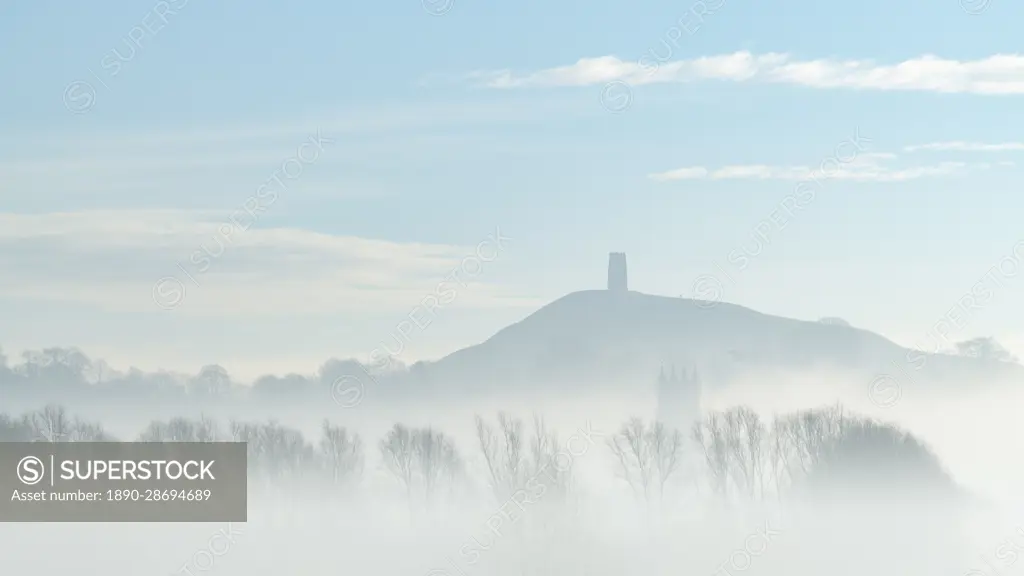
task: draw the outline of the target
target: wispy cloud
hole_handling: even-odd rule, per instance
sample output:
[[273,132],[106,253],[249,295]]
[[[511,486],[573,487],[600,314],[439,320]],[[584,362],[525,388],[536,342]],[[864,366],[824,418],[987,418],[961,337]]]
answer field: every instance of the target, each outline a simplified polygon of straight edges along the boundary
[[[199,250],[224,255],[202,277],[202,289],[195,289],[189,284],[184,306],[174,312],[202,316],[248,316],[314,313],[385,311],[405,308],[417,302],[467,256],[473,246],[398,242],[336,235],[288,228],[253,228],[231,237],[228,249],[221,230],[228,214],[210,211],[159,210],[109,210],[25,215],[0,213],[0,297],[25,301],[71,302],[113,311],[153,312],[153,281],[177,270],[179,265],[195,269],[189,258]],[[484,308],[535,305],[535,300],[525,299],[478,278],[466,279],[457,305]]]
[[[860,155],[853,161],[838,168],[829,178],[833,179],[864,182],[900,182],[923,178],[965,174],[973,170],[982,170],[989,169],[994,165],[986,163],[944,162],[932,165],[895,168],[883,164],[895,159],[897,155],[890,153],[869,153]],[[757,164],[755,165],[729,165],[714,169],[701,166],[689,166],[647,175],[652,180],[661,182],[683,180],[767,180],[800,181],[812,175],[813,169],[808,166],[777,166]]]
[[905,146],[903,150],[907,152],[924,151],[955,151],[978,152],[991,152],[1024,151],[1024,142],[985,143],[958,141],[948,141],[944,142],[937,142],[920,145]]
[[665,62],[655,68],[645,67],[634,61],[625,61],[613,56],[581,59],[574,64],[517,75],[509,70],[472,73],[471,78],[493,88],[511,88],[539,86],[586,86],[618,81],[634,85],[712,80],[788,84],[824,89],[833,88],[915,91],[996,95],[1003,94],[1024,94],[1024,56],[1015,54],[999,54],[977,60],[954,60],[928,55],[888,64],[867,60],[829,58],[809,60],[801,60],[789,54],[781,53],[752,54],[746,50],[729,54]]
[[167,147],[188,150],[207,147],[241,147],[248,151],[255,146],[276,147],[290,145],[293,141],[319,129],[346,141],[374,137],[406,137],[412,134],[435,134],[442,130],[469,127],[515,125],[523,121],[587,113],[580,110],[579,99],[570,97],[540,102],[510,94],[494,94],[493,97],[420,102],[389,101],[296,115],[290,113],[279,118],[262,119],[236,124],[169,126],[157,122],[151,127],[124,129],[105,129],[87,132],[65,130],[53,131],[38,130],[19,132],[8,130],[0,134],[0,150],[8,146],[13,152],[59,150],[95,154],[118,153],[124,150],[137,151],[165,152]]
[[326,114],[322,126],[301,116],[289,121],[259,120],[248,124],[201,127],[138,127],[125,131],[102,129],[70,133],[0,133],[0,177],[6,190],[22,192],[5,209],[41,211],[113,207],[184,207],[228,205],[251,193],[266,173],[294,153],[295,143],[318,131],[335,140],[331,154],[325,156],[293,191],[306,195],[306,189],[316,187],[318,194],[336,198],[350,196],[336,191],[357,190],[360,197],[398,194],[395,173],[420,166],[436,167],[440,162],[463,162],[465,149],[476,149],[487,139],[487,128],[543,119],[599,113],[583,111],[582,96],[559,97],[539,104],[523,94],[494,92],[482,99],[415,104],[382,103]]

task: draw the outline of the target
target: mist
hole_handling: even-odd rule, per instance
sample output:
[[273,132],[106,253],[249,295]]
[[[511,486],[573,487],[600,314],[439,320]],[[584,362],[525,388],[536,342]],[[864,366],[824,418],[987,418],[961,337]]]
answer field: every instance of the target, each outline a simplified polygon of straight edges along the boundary
[[[1024,576],[1024,361],[1021,224],[1023,130],[1024,54],[1018,54],[1024,1],[961,0],[933,3],[694,0],[685,2],[237,2],[157,0],[150,6],[95,2],[23,2],[0,18],[1,72],[0,204],[0,576]],[[161,454],[147,463],[208,466],[218,478],[153,479],[158,505],[127,500],[152,479],[96,477],[101,466],[124,468],[147,449]],[[56,457],[64,464],[83,465],[94,477],[55,478]],[[210,484],[225,498],[195,498],[195,487]]]
[[[325,574],[364,572],[389,575],[556,574],[793,574],[934,574],[999,576],[1017,571],[1017,554],[1024,550],[1023,508],[1014,489],[1024,477],[1014,450],[1020,391],[1001,384],[970,393],[917,395],[910,386],[880,403],[871,381],[821,368],[814,372],[738,376],[727,388],[702,394],[699,417],[682,431],[657,422],[658,388],[642,380],[588,394],[528,392],[467,399],[449,393],[424,402],[390,402],[370,391],[358,405],[342,408],[325,388],[323,400],[277,410],[264,402],[234,406],[227,402],[156,411],[151,419],[137,410],[44,403],[5,415],[3,440],[249,441],[250,453],[248,521],[227,523],[61,524],[3,524],[5,564],[16,571],[43,574]],[[406,435],[406,452],[388,452],[384,445],[398,426]],[[434,466],[424,469],[416,438],[435,447]],[[325,448],[326,420],[345,449]],[[276,436],[284,452],[261,452],[255,447]],[[319,462],[331,455],[335,477],[325,479]],[[411,465],[407,478],[393,464],[404,456]]]

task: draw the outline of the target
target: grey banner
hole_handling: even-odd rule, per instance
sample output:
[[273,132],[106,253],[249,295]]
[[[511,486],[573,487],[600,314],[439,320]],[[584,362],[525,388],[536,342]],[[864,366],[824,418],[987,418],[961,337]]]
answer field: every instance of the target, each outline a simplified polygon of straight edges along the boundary
[[247,512],[247,455],[245,443],[127,443],[111,442],[35,443],[0,443],[0,522],[246,522]]

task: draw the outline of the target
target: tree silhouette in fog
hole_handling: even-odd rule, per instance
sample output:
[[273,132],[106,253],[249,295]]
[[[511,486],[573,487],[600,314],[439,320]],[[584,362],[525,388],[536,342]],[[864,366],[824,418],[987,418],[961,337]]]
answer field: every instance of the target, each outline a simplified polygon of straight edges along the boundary
[[682,431],[670,428],[663,423],[654,421],[646,424],[641,418],[631,418],[618,432],[608,439],[608,445],[613,454],[618,465],[617,472],[648,505],[655,501],[664,499],[666,486],[669,480],[681,467],[686,452],[685,439]]
[[862,418],[849,418],[844,421],[839,434],[825,442],[815,465],[805,479],[807,489],[840,489],[852,487],[916,486],[921,487],[928,485],[952,487],[951,481],[934,454],[914,436],[896,426]]
[[462,472],[463,463],[453,439],[432,427],[418,428],[410,428],[400,424],[395,424],[378,445],[384,466],[402,485],[412,506],[413,499],[421,498],[428,503],[438,495],[439,489],[446,486],[452,488]]
[[1012,363],[1018,363],[1018,358],[1009,351],[992,337],[980,337],[956,343],[956,350],[959,355],[971,358],[990,361]]

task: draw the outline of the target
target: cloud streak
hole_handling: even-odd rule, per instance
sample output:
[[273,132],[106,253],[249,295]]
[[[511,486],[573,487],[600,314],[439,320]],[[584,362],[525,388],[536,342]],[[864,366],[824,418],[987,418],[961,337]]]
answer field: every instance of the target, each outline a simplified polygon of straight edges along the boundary
[[1024,55],[1000,54],[977,60],[951,60],[928,54],[899,62],[886,64],[864,59],[825,59],[802,60],[785,53],[753,54],[747,50],[736,53],[663,62],[656,66],[644,66],[638,62],[622,60],[614,56],[581,59],[574,64],[518,75],[509,70],[472,73],[471,79],[495,89],[562,86],[589,86],[620,80],[633,85],[697,82],[710,80],[793,85],[822,89],[848,89],[894,91],[916,91],[989,95],[1024,94]]
[[[232,239],[231,252],[204,274],[203,288],[188,291],[187,305],[174,312],[200,316],[250,316],[286,314],[383,311],[408,308],[464,259],[471,246],[400,242],[340,236],[306,230],[255,227]],[[224,213],[172,210],[115,210],[29,215],[0,213],[0,297],[31,301],[70,302],[112,311],[153,312],[152,281],[175,269],[175,263],[186,263],[197,246],[212,245],[224,220]],[[457,305],[474,308],[533,306],[536,302],[474,279],[467,281]]]
[[1024,151],[1024,142],[984,143],[976,142],[954,141],[946,141],[944,142],[936,142],[920,145],[905,146],[903,150],[907,152],[928,151],[953,151],[976,152],[997,152]]
[[[887,162],[895,159],[897,155],[890,153],[871,153],[858,156],[855,160],[837,169],[829,178],[857,182],[901,182],[923,178],[962,175],[973,171],[990,169],[993,165],[988,163],[943,162],[938,164],[897,168],[883,165]],[[714,169],[701,166],[690,166],[649,174],[647,178],[659,182],[664,182],[684,180],[766,180],[799,181],[808,178],[813,172],[812,168],[807,166],[777,166],[757,164],[755,165],[729,165]]]

